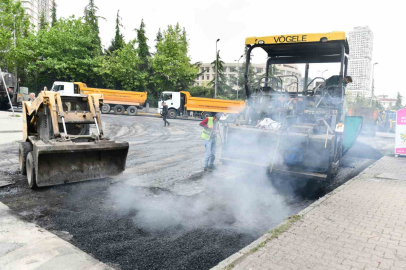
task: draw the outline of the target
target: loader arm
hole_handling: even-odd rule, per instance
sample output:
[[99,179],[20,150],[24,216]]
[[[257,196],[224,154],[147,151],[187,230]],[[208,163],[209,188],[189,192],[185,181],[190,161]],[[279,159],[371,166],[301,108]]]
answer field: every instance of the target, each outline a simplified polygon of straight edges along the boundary
[[103,95],[101,94],[92,94],[88,95],[88,102],[90,111],[92,114],[95,121],[96,126],[100,136],[103,135],[102,125],[101,121],[100,102],[100,101],[103,97]]

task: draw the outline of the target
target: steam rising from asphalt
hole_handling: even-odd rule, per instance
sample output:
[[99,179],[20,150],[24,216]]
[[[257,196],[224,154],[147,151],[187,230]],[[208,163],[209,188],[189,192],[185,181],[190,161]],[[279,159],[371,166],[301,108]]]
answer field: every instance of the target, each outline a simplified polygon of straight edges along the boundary
[[[274,225],[282,221],[287,214],[287,208],[279,194],[275,191],[266,175],[261,173],[247,172],[239,177],[226,177],[227,173],[221,173],[224,177],[215,177],[216,173],[210,174],[200,180],[204,191],[192,196],[181,196],[164,190],[156,189],[135,187],[131,185],[131,179],[126,183],[115,184],[110,191],[111,203],[123,214],[134,214],[133,219],[136,225],[148,231],[157,231],[171,229],[184,229],[188,230],[202,228],[209,228],[233,230],[240,233],[258,235],[268,230]],[[197,183],[190,183],[191,189]]]

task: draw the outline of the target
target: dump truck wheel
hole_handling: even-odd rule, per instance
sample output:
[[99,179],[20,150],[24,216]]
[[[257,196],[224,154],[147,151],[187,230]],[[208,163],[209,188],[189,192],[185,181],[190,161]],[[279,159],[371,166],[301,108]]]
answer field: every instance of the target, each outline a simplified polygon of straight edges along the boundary
[[22,175],[26,175],[27,174],[26,167],[27,154],[33,150],[33,147],[31,143],[29,142],[21,142],[19,146],[19,165],[20,171]]
[[133,106],[129,106],[127,109],[127,111],[128,115],[133,116],[137,115],[138,111],[137,107]]
[[211,117],[212,115],[212,113],[208,112],[203,112],[202,115],[201,114],[203,120],[207,118],[207,117]]
[[101,107],[101,112],[104,114],[106,114],[110,112],[111,108],[109,104],[103,104],[102,109]]
[[27,176],[28,184],[31,189],[35,189],[37,186],[36,180],[35,163],[34,158],[32,152],[29,152],[27,156],[26,165]]
[[114,113],[117,115],[122,115],[124,112],[125,111],[124,106],[120,105],[116,105],[114,108]]
[[169,109],[168,112],[168,118],[173,119],[175,119],[177,116],[177,111],[174,109]]

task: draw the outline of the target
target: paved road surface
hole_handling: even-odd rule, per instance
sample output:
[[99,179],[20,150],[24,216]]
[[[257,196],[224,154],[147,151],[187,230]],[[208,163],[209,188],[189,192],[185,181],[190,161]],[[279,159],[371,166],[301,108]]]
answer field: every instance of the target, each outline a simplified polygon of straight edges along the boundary
[[[55,233],[101,261],[119,269],[208,269],[248,244],[288,216],[297,213],[314,201],[315,197],[323,194],[308,194],[304,197],[294,192],[276,190],[262,172],[243,171],[239,168],[229,167],[211,174],[202,174],[204,149],[197,120],[171,120],[170,128],[164,128],[162,119],[149,117],[135,117],[104,115],[106,132],[111,138],[125,140],[131,143],[126,172],[120,177],[52,187],[31,191],[22,177],[18,175],[17,144],[13,143],[2,145],[0,152],[0,177],[16,180],[16,184],[0,189],[0,200],[21,216]],[[337,187],[382,156],[380,149],[386,154],[389,139],[382,137],[361,139],[347,155],[337,177],[329,189]]]

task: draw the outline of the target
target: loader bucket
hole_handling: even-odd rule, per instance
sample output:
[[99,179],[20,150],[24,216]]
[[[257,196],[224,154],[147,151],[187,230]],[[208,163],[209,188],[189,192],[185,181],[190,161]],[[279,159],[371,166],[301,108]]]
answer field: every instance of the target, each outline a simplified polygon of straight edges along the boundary
[[36,180],[37,186],[48,186],[65,183],[75,182],[94,179],[117,175],[125,170],[126,160],[129,146],[128,142],[114,141],[82,142],[77,143],[71,142],[58,142],[54,144],[48,144],[38,141],[33,148],[35,158],[36,170]]

